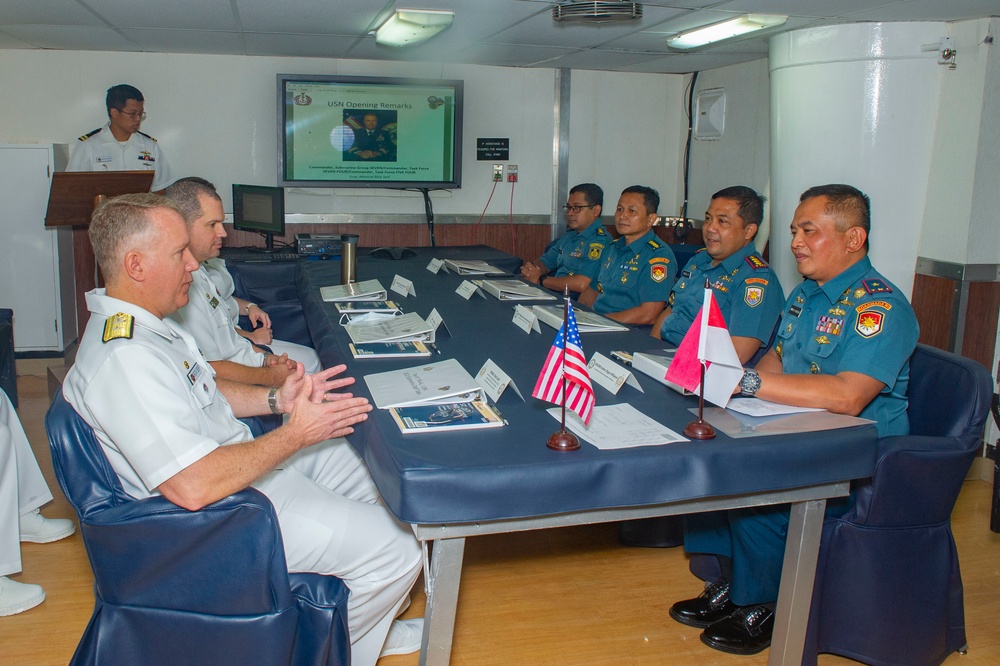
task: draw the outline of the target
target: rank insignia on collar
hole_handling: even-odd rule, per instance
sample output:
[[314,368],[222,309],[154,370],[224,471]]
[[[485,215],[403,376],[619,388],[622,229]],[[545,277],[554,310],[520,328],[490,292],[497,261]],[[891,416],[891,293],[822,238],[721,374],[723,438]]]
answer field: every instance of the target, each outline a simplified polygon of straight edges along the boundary
[[804,298],[800,296],[796,296],[796,303],[801,305],[802,304],[806,303],[805,302]]
[[886,283],[879,279],[870,279],[868,280],[863,280],[862,285],[869,294],[882,293],[891,293],[892,289]]
[[763,287],[755,286],[747,286],[745,291],[744,300],[749,307],[755,307],[763,301],[764,291]]
[[751,254],[745,258],[747,262],[755,270],[763,269],[768,267],[768,264],[764,260],[759,257],[755,255]]
[[651,266],[650,272],[650,276],[652,280],[658,283],[662,282],[667,277],[667,269],[665,264],[655,264]]
[[865,338],[870,338],[881,332],[884,326],[885,314],[880,312],[866,311],[858,316],[855,329],[858,334]]
[[135,317],[131,315],[120,312],[107,319],[104,327],[103,342],[106,343],[115,339],[131,339],[133,335]]
[[814,337],[814,339],[817,343],[821,345],[830,344],[830,341],[828,337],[824,335],[820,336],[818,336]]
[[819,366],[816,362],[812,362],[810,365],[810,372],[813,374],[820,374],[821,370]]

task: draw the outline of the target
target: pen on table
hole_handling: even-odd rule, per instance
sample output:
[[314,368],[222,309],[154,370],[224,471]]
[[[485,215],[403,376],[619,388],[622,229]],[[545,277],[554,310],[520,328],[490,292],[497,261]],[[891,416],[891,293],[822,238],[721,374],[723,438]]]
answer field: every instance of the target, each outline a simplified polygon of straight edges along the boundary
[[431,349],[437,354],[440,355],[441,353],[436,344],[432,343],[427,343],[427,346]]

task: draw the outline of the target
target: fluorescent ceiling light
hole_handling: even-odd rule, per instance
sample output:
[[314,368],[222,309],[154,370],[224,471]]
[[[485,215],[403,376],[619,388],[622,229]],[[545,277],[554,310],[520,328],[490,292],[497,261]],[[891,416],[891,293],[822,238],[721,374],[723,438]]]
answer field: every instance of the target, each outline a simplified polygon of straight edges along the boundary
[[379,44],[398,47],[420,43],[429,39],[452,24],[455,12],[439,10],[397,9],[376,31],[376,42]]
[[690,49],[742,35],[752,32],[781,25],[787,21],[787,15],[769,15],[751,14],[684,32],[667,39],[667,45],[672,48],[679,49]]

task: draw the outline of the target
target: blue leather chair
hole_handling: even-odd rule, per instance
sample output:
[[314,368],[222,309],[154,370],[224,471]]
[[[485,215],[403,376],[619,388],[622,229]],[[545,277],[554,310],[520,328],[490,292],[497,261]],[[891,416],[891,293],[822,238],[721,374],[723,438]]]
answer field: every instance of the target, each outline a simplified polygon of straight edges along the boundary
[[92,430],[64,399],[60,389],[45,418],[55,472],[61,488],[76,511],[84,543],[95,577],[95,609],[71,662],[75,665],[104,664],[279,664],[345,666],[350,663],[346,586],[337,578],[315,574],[288,574],[280,532],[272,504],[257,490],[247,489],[193,513],[158,497],[137,500],[125,493]]
[[939,664],[954,652],[966,649],[963,587],[950,516],[972,462],[978,454],[993,390],[992,378],[981,364],[961,356],[919,344],[910,360],[910,377],[908,390],[910,435],[880,438],[875,474],[854,489],[855,505],[845,516],[825,521],[803,664],[815,664],[818,652],[834,653],[870,664]]
[[[844,516],[825,520],[802,665],[815,666],[818,653],[833,653],[876,666],[940,664],[953,652],[965,650],[966,646],[963,587],[956,548],[949,519],[969,468],[979,449],[993,389],[992,379],[981,363],[925,345],[918,345],[910,360],[908,395],[909,435],[880,438],[878,445],[878,459],[873,477],[853,485],[854,505]],[[705,580],[715,580],[720,574],[716,558],[697,554],[690,561],[691,572]]]

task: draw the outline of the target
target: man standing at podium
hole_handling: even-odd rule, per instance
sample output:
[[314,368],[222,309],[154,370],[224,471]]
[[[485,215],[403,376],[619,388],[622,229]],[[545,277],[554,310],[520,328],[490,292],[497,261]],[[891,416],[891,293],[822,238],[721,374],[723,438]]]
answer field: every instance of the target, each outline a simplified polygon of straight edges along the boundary
[[144,110],[144,97],[139,90],[129,84],[119,84],[108,89],[106,99],[109,123],[78,138],[80,142],[74,147],[66,171],[154,171],[154,177],[150,191],[159,192],[172,182],[169,166],[155,139],[139,130],[141,123],[146,117]]

